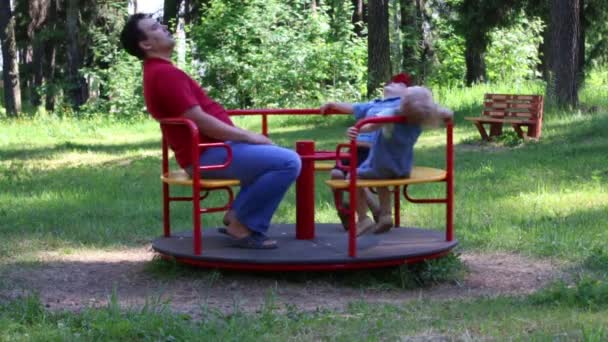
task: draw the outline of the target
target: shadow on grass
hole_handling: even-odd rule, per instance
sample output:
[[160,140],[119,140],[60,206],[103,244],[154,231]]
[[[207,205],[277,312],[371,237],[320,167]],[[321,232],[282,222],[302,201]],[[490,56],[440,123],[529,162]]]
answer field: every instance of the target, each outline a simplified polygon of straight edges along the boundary
[[151,149],[160,151],[160,135],[158,141],[146,141],[130,144],[83,144],[71,142],[66,142],[52,146],[46,147],[21,149],[15,148],[5,148],[0,151],[0,160],[9,160],[13,159],[20,160],[29,160],[43,157],[47,157],[54,154],[68,152],[100,152],[114,154],[120,154],[130,150]]
[[338,287],[347,287],[361,289],[374,289],[378,290],[395,289],[411,289],[431,286],[446,282],[458,282],[462,280],[466,272],[466,267],[457,253],[451,253],[446,256],[409,265],[362,270],[351,270],[324,272],[298,271],[288,272],[261,272],[201,269],[177,263],[172,260],[157,258],[146,266],[147,271],[157,276],[168,279],[197,277],[201,275],[216,280],[222,278],[226,279],[246,277],[250,277],[262,279],[279,280],[287,283],[304,284],[311,282],[318,283],[325,283]]

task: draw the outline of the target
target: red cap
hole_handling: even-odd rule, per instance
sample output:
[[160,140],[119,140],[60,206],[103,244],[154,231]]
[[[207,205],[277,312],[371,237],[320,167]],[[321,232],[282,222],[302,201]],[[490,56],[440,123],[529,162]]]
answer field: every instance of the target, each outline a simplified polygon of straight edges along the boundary
[[409,74],[405,73],[400,73],[395,75],[394,75],[388,83],[402,83],[409,87],[410,85],[411,87],[412,83],[411,77]]

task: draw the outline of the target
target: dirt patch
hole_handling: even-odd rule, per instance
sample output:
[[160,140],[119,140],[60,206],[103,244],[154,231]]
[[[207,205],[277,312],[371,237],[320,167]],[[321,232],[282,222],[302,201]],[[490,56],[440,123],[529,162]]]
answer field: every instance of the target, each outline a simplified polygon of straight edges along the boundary
[[154,253],[148,248],[103,252],[80,252],[70,255],[47,253],[39,256],[41,265],[22,267],[10,264],[2,274],[4,286],[0,287],[0,300],[18,297],[26,293],[38,293],[44,304],[51,310],[80,310],[85,307],[106,306],[114,290],[120,303],[123,307],[138,307],[146,303],[161,303],[168,302],[172,310],[198,317],[204,308],[227,313],[237,311],[252,312],[260,310],[270,297],[279,308],[292,307],[306,311],[320,309],[343,310],[349,302],[362,300],[373,303],[396,303],[418,298],[437,299],[462,298],[507,294],[518,295],[531,293],[561,274],[559,268],[552,261],[531,259],[519,255],[502,253],[492,254],[463,253],[461,258],[470,271],[459,284],[445,284],[425,289],[408,290],[362,289],[345,286],[338,286],[320,278],[310,281],[290,281],[276,276],[208,271],[180,268],[178,273],[166,275],[150,270]]

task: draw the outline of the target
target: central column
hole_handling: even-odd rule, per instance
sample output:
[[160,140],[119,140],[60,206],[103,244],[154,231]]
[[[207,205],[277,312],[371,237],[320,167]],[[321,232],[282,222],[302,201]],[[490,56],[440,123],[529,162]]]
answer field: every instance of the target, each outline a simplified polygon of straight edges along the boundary
[[315,200],[314,193],[315,189],[314,160],[315,148],[314,141],[306,140],[306,141],[296,141],[296,152],[301,156],[301,171],[296,183],[296,238],[304,240],[314,239],[315,235],[314,218]]

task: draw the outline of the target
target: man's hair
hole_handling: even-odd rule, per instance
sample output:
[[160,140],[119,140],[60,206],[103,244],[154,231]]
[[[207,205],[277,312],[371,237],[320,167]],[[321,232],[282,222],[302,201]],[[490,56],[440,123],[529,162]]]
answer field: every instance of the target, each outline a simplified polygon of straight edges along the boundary
[[150,14],[141,13],[137,13],[130,16],[127,21],[120,35],[120,39],[123,46],[126,51],[130,54],[136,57],[141,60],[143,60],[145,56],[145,52],[140,48],[139,43],[147,38],[145,33],[139,28],[138,24],[140,20],[145,19],[150,17]]

